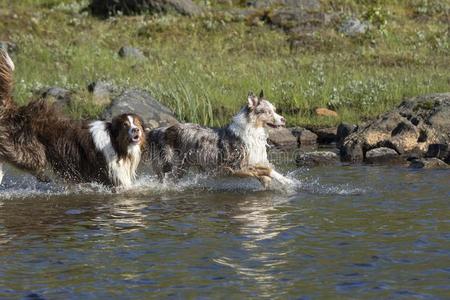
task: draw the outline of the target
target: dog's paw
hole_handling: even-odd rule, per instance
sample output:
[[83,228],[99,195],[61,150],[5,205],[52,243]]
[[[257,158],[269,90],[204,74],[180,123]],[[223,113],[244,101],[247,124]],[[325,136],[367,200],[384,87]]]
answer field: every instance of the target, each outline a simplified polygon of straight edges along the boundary
[[293,185],[296,183],[291,179],[275,171],[272,171],[271,173],[271,177],[281,184],[286,186]]
[[262,171],[270,172],[272,169],[271,167],[262,165],[257,165],[253,167],[255,170]]
[[45,183],[51,183],[52,181],[52,179],[48,176],[42,173],[39,173],[35,175],[36,179],[40,182]]
[[258,177],[258,179],[261,183],[266,190],[270,185],[272,181],[272,179],[270,177],[266,176],[260,176],[262,177]]
[[294,185],[295,182],[291,179],[286,177],[282,177],[277,179],[281,184],[286,186],[290,186]]

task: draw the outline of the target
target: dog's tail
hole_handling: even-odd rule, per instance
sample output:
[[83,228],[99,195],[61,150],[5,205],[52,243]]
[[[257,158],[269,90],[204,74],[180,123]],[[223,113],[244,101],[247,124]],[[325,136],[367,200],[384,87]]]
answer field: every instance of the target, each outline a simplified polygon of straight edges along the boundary
[[12,98],[13,78],[14,64],[6,51],[0,48],[0,108],[8,105],[12,103]]

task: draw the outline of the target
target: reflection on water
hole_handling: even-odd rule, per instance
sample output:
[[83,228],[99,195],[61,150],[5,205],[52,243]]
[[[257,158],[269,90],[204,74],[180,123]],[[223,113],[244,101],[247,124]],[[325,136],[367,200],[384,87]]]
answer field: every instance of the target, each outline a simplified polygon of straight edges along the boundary
[[100,186],[83,186],[41,185],[24,176],[10,177],[0,188],[0,299],[37,298],[44,299],[122,299],[173,298],[368,298],[442,299],[448,297],[449,285],[450,228],[448,202],[450,196],[449,171],[420,171],[385,167],[344,166],[294,170],[291,175],[300,181],[296,190],[261,191],[258,183],[226,179],[214,180],[203,177],[193,177],[179,183],[162,185],[150,177],[144,177],[133,192],[114,194]]
[[225,256],[214,259],[216,263],[226,266],[232,269],[243,278],[254,283],[258,288],[259,292],[259,296],[270,297],[277,294],[282,295],[273,284],[276,278],[271,271],[289,262],[283,258],[288,254],[285,252],[274,252],[270,249],[266,249],[266,242],[276,238],[279,234],[293,227],[293,224],[284,224],[287,213],[280,212],[275,207],[284,204],[288,201],[285,197],[281,197],[277,195],[257,195],[248,196],[244,201],[237,203],[236,213],[232,217],[236,222],[239,229],[239,235],[243,238],[240,246],[245,252],[245,259],[242,257],[229,257]]

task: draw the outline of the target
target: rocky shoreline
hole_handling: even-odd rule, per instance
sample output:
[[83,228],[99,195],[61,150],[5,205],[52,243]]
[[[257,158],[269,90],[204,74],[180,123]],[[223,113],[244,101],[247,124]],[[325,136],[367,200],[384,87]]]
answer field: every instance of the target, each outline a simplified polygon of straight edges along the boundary
[[[269,144],[276,149],[283,151],[299,151],[295,159],[298,166],[330,165],[340,162],[351,163],[402,165],[417,168],[450,168],[450,93],[443,93],[420,96],[403,101],[397,108],[361,125],[341,124],[337,127],[325,128],[308,128],[298,127],[269,129]],[[177,119],[173,112],[159,102],[147,91],[134,88],[125,89],[121,90],[108,82],[99,81],[89,84],[88,90],[96,100],[105,103],[106,108],[102,115],[103,119],[110,119],[112,115],[132,111],[139,113],[143,118],[150,129],[177,123]],[[59,103],[63,106],[70,105],[71,91],[56,86],[39,91],[39,96]],[[326,145],[331,151],[316,151]]]

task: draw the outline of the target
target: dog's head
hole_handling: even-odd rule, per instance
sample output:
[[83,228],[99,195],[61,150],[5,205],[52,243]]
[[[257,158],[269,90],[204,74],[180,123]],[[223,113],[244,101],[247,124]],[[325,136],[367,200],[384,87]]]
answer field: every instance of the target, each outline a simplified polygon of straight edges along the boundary
[[144,145],[145,141],[145,135],[144,124],[142,118],[135,114],[123,114],[114,118],[111,123],[111,133],[112,137],[116,144],[119,148],[124,150],[131,146],[140,146]]
[[247,106],[248,116],[251,123],[255,124],[256,127],[271,127],[275,128],[280,127],[284,127],[286,123],[285,118],[280,115],[276,113],[276,108],[269,101],[265,99],[263,91],[261,91],[259,97],[254,95],[253,93],[249,93],[248,98],[248,102]]

